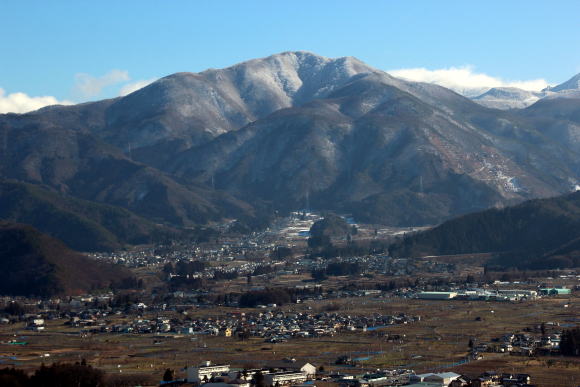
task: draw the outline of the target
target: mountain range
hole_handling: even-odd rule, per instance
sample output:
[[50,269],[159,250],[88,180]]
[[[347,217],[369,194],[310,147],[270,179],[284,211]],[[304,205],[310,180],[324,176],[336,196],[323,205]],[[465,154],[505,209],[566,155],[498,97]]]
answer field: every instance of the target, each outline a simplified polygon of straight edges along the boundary
[[[543,98],[524,109],[504,110],[489,108],[443,87],[397,79],[352,57],[332,59],[299,50],[252,60],[223,69],[170,75],[124,97],[70,106],[51,106],[31,113],[0,115],[0,180],[36,187],[50,195],[124,209],[134,224],[149,222],[150,227],[181,228],[236,218],[256,227],[265,226],[273,213],[308,208],[352,213],[358,221],[398,225],[435,224],[456,215],[518,202],[529,198],[553,196],[573,190],[580,178],[580,100],[570,91],[565,98]],[[132,243],[129,237],[117,243]],[[52,232],[51,225],[41,231]],[[553,95],[565,90],[550,90]],[[25,213],[14,208],[10,213]],[[25,221],[13,215],[13,221]]]
[[474,101],[482,105],[487,107],[505,110],[526,108],[541,99],[567,98],[580,99],[580,74],[578,74],[567,81],[559,85],[551,87],[550,86],[538,92],[525,90],[514,87],[498,87],[492,88],[479,95],[466,95]]

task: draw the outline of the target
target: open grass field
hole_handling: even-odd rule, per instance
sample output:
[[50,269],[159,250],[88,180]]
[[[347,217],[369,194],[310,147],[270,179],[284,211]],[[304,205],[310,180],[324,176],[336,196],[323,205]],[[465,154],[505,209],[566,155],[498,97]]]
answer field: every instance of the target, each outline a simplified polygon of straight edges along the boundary
[[[467,356],[469,338],[476,338],[478,342],[487,342],[504,334],[521,332],[524,328],[547,322],[560,323],[570,327],[580,315],[580,299],[574,295],[570,298],[546,298],[535,301],[516,303],[465,301],[433,301],[393,298],[350,298],[284,306],[283,310],[317,313],[338,307],[339,313],[369,315],[374,313],[389,314],[404,313],[422,317],[417,323],[392,326],[374,331],[341,333],[333,337],[293,339],[283,343],[266,343],[263,339],[253,338],[242,341],[238,338],[201,335],[101,334],[81,337],[78,328],[65,327],[62,320],[48,321],[45,332],[26,331],[23,324],[0,326],[0,341],[6,342],[10,340],[27,341],[27,345],[0,344],[0,363],[30,370],[43,363],[80,361],[85,358],[88,363],[112,373],[139,374],[149,376],[152,383],[158,381],[166,368],[178,369],[206,360],[229,363],[234,367],[260,366],[269,361],[290,357],[308,361],[327,370],[335,369],[345,373],[358,374],[379,368],[411,368],[418,372],[443,371],[454,371],[474,376],[486,370],[526,372],[531,374],[535,385],[549,387],[572,386],[580,383],[580,359],[557,357],[527,358],[505,354],[483,353],[484,359],[457,366]],[[188,316],[222,316],[232,308],[192,309]],[[344,354],[356,360],[356,366],[339,366],[334,364],[336,359]],[[387,341],[385,334],[401,336],[402,341]],[[176,317],[168,311],[167,317]]]

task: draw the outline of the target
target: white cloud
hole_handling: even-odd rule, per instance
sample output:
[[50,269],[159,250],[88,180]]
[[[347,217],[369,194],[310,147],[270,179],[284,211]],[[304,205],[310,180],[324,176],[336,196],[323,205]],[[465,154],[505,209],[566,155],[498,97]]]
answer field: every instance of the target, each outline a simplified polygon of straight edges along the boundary
[[146,86],[157,80],[155,79],[149,79],[147,80],[140,80],[133,82],[127,84],[122,87],[119,92],[119,96],[125,96]]
[[388,73],[394,76],[414,81],[424,82],[437,84],[451,89],[463,94],[468,94],[481,93],[493,87],[515,87],[531,91],[539,91],[549,85],[547,81],[543,79],[523,80],[506,80],[486,74],[476,72],[473,66],[463,66],[461,67],[454,67],[432,70],[421,68],[398,69],[388,71]]
[[6,94],[5,90],[0,87],[0,114],[9,113],[24,113],[36,110],[46,106],[59,104],[64,105],[69,105],[80,102],[89,98],[102,96],[103,92],[108,95],[112,92],[114,93],[115,88],[107,90],[104,89],[112,86],[116,86],[118,96],[124,96],[144,87],[155,81],[156,79],[137,80],[129,83],[131,79],[127,70],[122,70],[114,69],[99,77],[96,77],[86,73],[79,73],[75,74],[75,84],[73,88],[74,102],[66,100],[59,101],[55,96],[45,96],[33,97],[21,92]]
[[82,98],[89,98],[97,96],[107,87],[129,81],[130,79],[128,71],[124,70],[113,69],[102,76],[96,77],[86,73],[79,73],[75,74],[75,85],[73,89],[74,93]]
[[68,101],[58,101],[54,96],[47,96],[33,97],[21,92],[6,94],[4,89],[0,88],[0,113],[24,113],[36,110],[46,106],[59,104],[68,105],[73,102]]
[[99,77],[96,77],[86,73],[79,73],[75,74],[75,84],[73,88],[74,102],[66,100],[59,101],[55,96],[43,96],[33,97],[21,92],[6,94],[5,90],[0,87],[0,114],[9,113],[24,113],[36,110],[49,105],[70,105],[90,98],[102,96],[103,93],[110,95],[111,92],[115,93],[115,88],[107,90],[104,89],[112,86],[116,86],[118,96],[124,96],[142,88],[157,80],[155,79],[138,80],[132,82],[128,72],[129,71],[114,69]]

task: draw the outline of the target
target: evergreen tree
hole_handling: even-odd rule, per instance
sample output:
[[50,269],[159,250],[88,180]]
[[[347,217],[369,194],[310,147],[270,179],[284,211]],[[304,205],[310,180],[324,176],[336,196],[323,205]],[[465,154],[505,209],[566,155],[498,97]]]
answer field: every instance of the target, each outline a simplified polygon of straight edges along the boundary
[[253,383],[255,386],[256,387],[266,387],[265,380],[264,376],[261,371],[258,371],[254,374],[253,379]]
[[580,356],[580,328],[575,328],[573,329],[564,331],[562,335],[560,346],[561,351],[563,355],[570,356]]
[[169,382],[167,381],[173,381],[174,379],[174,372],[173,370],[168,368],[169,369],[166,369],[163,375],[163,381]]

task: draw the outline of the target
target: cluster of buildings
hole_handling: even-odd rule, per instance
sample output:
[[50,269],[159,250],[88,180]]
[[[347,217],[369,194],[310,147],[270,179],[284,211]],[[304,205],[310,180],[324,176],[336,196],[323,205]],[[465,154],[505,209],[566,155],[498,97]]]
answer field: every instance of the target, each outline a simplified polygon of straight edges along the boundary
[[396,276],[415,275],[426,272],[433,273],[441,273],[439,274],[452,273],[455,269],[455,264],[449,263],[443,263],[434,261],[405,258],[396,258],[388,257],[388,259],[383,260],[384,269],[381,271],[385,274]]
[[531,377],[529,374],[517,373],[498,373],[494,371],[486,371],[476,378],[469,379],[462,377],[465,381],[462,380],[462,384],[452,382],[451,387],[489,387],[493,386],[512,387],[534,387],[531,383]]
[[503,387],[532,387],[530,374],[500,374],[494,371],[488,371],[475,378],[473,378],[453,372],[429,373],[417,374],[410,370],[402,370],[382,371],[372,374],[366,374],[359,377],[344,377],[341,379],[335,380],[340,387],[393,387],[397,386],[414,387],[490,387],[494,386]]
[[285,246],[292,246],[283,242],[285,239],[283,233],[267,230],[246,235],[237,234],[231,230],[236,222],[229,222],[214,227],[215,234],[204,242],[190,241],[175,241],[169,244],[162,244],[155,246],[140,247],[125,251],[118,251],[110,253],[93,253],[89,254],[92,258],[122,264],[129,267],[160,267],[167,263],[174,263],[181,260],[197,260],[209,262],[228,262],[236,260],[258,259],[269,256],[272,251],[281,243]]
[[[206,268],[200,275],[205,278],[211,278],[216,269],[221,271],[234,270],[238,271],[240,275],[250,273],[261,264],[255,262],[247,261],[245,256],[247,252],[258,250],[262,252],[262,256],[267,256],[270,251],[276,246],[274,245],[263,246],[260,248],[254,246],[234,247],[225,245],[220,247],[202,248],[198,246],[192,246],[183,244],[179,244],[170,248],[161,248],[147,247],[135,249],[128,251],[120,251],[109,253],[95,253],[89,254],[93,259],[105,261],[123,265],[131,268],[148,267],[154,268],[163,266],[168,263],[174,264],[180,260],[187,261],[197,260],[207,262],[221,262],[224,264]],[[239,260],[241,264],[233,268],[228,265],[228,262]]]
[[542,288],[538,290],[514,289],[492,289],[475,288],[471,289],[460,289],[448,291],[424,291],[416,294],[416,298],[428,300],[449,300],[453,299],[464,300],[501,301],[513,301],[534,300],[541,296],[564,295],[571,295],[571,289],[563,288]]
[[534,387],[531,383],[531,376],[528,374],[511,374],[505,373],[501,374],[494,371],[486,371],[477,377],[472,378],[452,372],[436,373],[430,373],[415,375],[411,375],[410,382],[406,387],[490,387],[494,386],[503,387]]
[[105,320],[88,317],[83,319],[74,316],[67,324],[82,327],[82,333],[138,333],[145,334],[154,333],[193,334],[221,335],[227,337],[261,337],[270,342],[282,342],[294,338],[332,336],[342,331],[362,331],[371,330],[391,325],[413,323],[421,318],[417,316],[408,316],[404,314],[394,315],[351,316],[334,313],[311,314],[307,313],[289,313],[268,311],[257,313],[232,312],[222,318],[202,318],[182,320],[159,317],[151,320],[143,319],[137,319],[124,324],[107,324]]
[[[215,270],[230,272],[235,272],[240,276],[249,275],[261,263],[267,261],[271,263],[277,259],[275,253],[278,248],[303,248],[309,235],[309,230],[314,222],[322,218],[319,214],[304,212],[295,212],[288,217],[280,219],[267,230],[244,235],[235,232],[235,221],[214,226],[216,234],[208,241],[201,243],[190,241],[175,241],[170,244],[136,248],[126,251],[118,251],[110,253],[93,253],[88,255],[98,260],[103,260],[135,268],[140,267],[160,268],[169,263],[174,264],[179,261],[202,261],[215,263],[199,274],[204,278],[212,278]],[[384,254],[373,254],[353,257],[340,257],[339,262],[359,263],[365,273],[380,273],[392,275],[412,275],[422,271],[433,273],[447,273],[453,270],[454,265],[408,259],[393,259]],[[293,273],[308,273],[313,270],[322,268],[328,264],[328,260],[312,258],[302,253],[289,262],[285,259],[277,261],[283,264],[290,263],[288,268]],[[233,261],[237,262],[235,266],[229,265]],[[375,229],[375,238],[380,230]],[[285,274],[282,269],[276,274]],[[392,229],[388,234],[397,233]]]
[[284,386],[315,387],[317,383],[326,383],[330,382],[340,387],[394,387],[398,386],[415,387],[490,387],[494,386],[513,387],[532,387],[530,374],[498,373],[494,371],[486,371],[477,377],[473,378],[453,372],[430,373],[416,374],[413,370],[405,369],[382,370],[357,376],[338,373],[326,373],[310,363],[297,361],[293,359],[285,359],[281,361],[273,361],[261,368],[251,369],[233,369],[227,364],[213,364],[208,361],[200,365],[183,368],[186,377],[173,381],[161,382],[161,386],[176,385],[187,385],[203,387],[245,387],[256,386],[273,387]]
[[184,369],[186,376],[184,379],[179,379],[173,382],[162,384],[183,384],[187,383],[195,386],[214,387],[250,387],[251,384],[260,384],[266,386],[300,385],[315,378],[318,369],[312,364],[305,362],[298,362],[294,359],[286,359],[281,362],[273,362],[261,368],[237,370],[231,369],[229,364],[213,364],[209,361],[197,366],[189,366]]
[[508,353],[514,355],[528,356],[539,355],[556,355],[560,353],[561,331],[557,330],[550,333],[535,335],[528,333],[514,333],[506,334],[501,337],[493,339],[491,343],[479,343],[472,348],[472,352],[476,353],[481,352],[493,352]]
[[[2,317],[0,324],[25,323],[36,319],[49,320],[64,320],[67,325],[81,328],[82,334],[101,333],[144,333],[203,334],[230,336],[234,335],[255,336],[276,342],[298,337],[331,336],[341,331],[363,331],[381,326],[410,323],[418,320],[419,316],[409,316],[404,314],[361,316],[333,313],[318,314],[281,312],[274,304],[263,306],[263,311],[247,313],[239,311],[219,317],[191,318],[181,313],[193,307],[211,307],[206,294],[192,293],[193,301],[185,299],[191,294],[173,294],[175,298],[170,305],[147,297],[143,298],[139,293],[130,293],[127,300],[113,294],[103,294],[96,296],[87,295],[47,300],[5,297],[0,300],[0,309],[6,309],[10,304],[18,305],[21,310],[18,314]],[[320,285],[305,285],[296,287],[300,298],[295,301],[319,300],[348,297],[381,296],[383,292],[379,290],[335,290],[325,293]],[[28,329],[40,331],[44,329],[44,324],[29,325]],[[159,316],[171,315],[173,311],[178,313],[171,319]]]
[[408,385],[415,372],[407,369],[389,370],[384,370],[358,376],[333,373],[322,372],[313,364],[306,362],[300,362],[293,359],[285,359],[281,361],[273,361],[266,364],[262,368],[237,370],[231,369],[229,365],[223,364],[218,365],[207,362],[198,366],[189,366],[184,369],[187,376],[172,383],[176,384],[189,383],[194,386],[213,387],[247,387],[260,385],[267,387],[287,386],[314,387],[319,382],[331,382],[342,387],[354,387],[395,386]]
[[[337,383],[341,387],[367,387],[392,386],[409,385],[412,376],[415,375],[414,371],[409,369],[400,369],[388,370],[377,370],[376,372],[364,374],[359,377],[352,375],[348,375],[332,374],[328,376],[329,379]],[[322,379],[326,379],[324,376]]]

